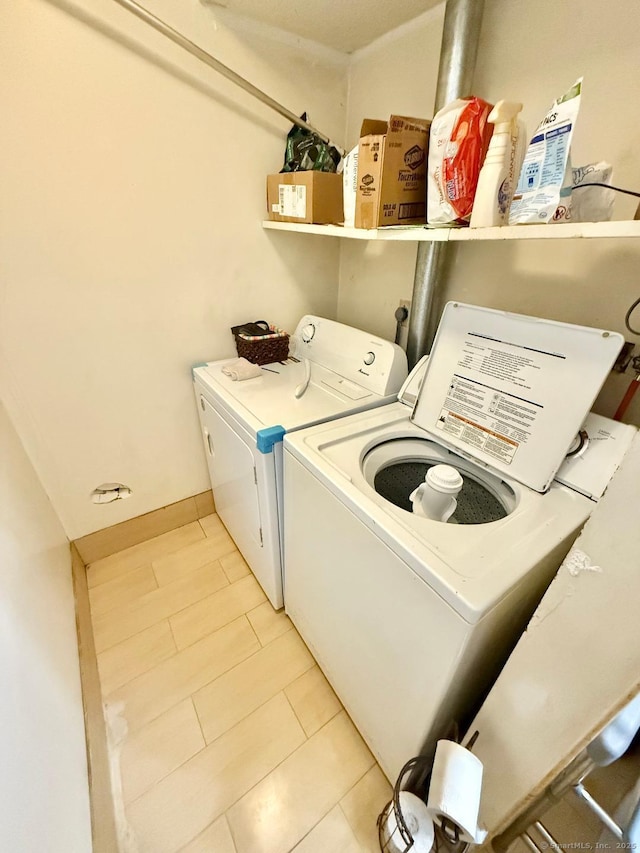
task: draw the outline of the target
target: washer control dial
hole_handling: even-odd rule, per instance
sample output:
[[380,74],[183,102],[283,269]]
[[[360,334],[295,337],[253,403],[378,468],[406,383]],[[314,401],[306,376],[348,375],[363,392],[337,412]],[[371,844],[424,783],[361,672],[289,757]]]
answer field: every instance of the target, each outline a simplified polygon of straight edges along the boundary
[[317,329],[313,323],[309,323],[302,328],[301,335],[302,339],[305,343],[309,343],[313,338]]
[[372,365],[374,362],[376,357],[374,352],[370,351],[369,350],[364,357],[364,364],[368,366]]
[[585,429],[581,429],[574,439],[567,452],[566,457],[569,458],[582,455],[588,447],[590,439],[588,434]]

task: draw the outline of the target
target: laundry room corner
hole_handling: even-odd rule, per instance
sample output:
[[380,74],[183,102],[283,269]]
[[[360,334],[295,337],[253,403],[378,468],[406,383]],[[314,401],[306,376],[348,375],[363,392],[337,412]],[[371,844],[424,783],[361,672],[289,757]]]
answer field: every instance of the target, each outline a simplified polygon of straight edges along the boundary
[[[27,0],[4,9],[2,33],[2,98],[11,120],[3,124],[2,311],[0,338],[3,395],[29,454],[71,540],[203,492],[209,487],[192,400],[190,366],[235,353],[230,325],[263,315],[291,332],[305,311],[336,316],[339,245],[277,239],[259,227],[265,212],[265,175],[281,167],[288,124],[109,0],[96,0],[89,5],[67,0]],[[146,7],[300,113],[305,110],[339,140],[343,136],[346,98],[345,55],[270,27],[256,25],[195,0],[179,4],[155,1]],[[91,491],[114,481],[131,489],[129,498],[99,505],[91,503]]]
[[4,407],[0,403],[0,621],[2,636],[0,647],[0,702],[2,769],[0,776],[0,795],[3,805],[1,846],[6,850],[64,850],[91,853],[92,833],[82,697],[75,620],[69,543]]
[[[615,185],[637,189],[636,114],[629,106],[630,68],[636,67],[640,11],[634,0],[623,0],[602,26],[603,7],[597,1],[557,3],[549,0],[533,4],[485,0],[472,92],[493,102],[508,96],[524,103],[522,116],[527,129],[533,129],[561,85],[568,85],[579,74],[584,74],[583,104],[572,143],[573,166],[605,159],[614,164]],[[553,240],[478,240],[448,245],[448,269],[434,307],[438,318],[446,301],[455,300],[568,322],[607,327],[625,333],[624,315],[637,295],[635,271],[640,261],[638,240]],[[351,55],[346,146],[357,144],[362,116],[384,118],[392,114],[432,117],[445,3],[438,4],[407,26],[401,26]],[[342,240],[338,319],[391,338],[395,329],[394,313],[402,300],[411,301],[416,261],[415,243],[364,243]],[[613,373],[606,381],[594,410],[611,418],[628,385],[629,376]],[[612,218],[619,220],[632,220],[638,199],[618,193]],[[625,419],[630,423],[640,423],[640,395],[632,402]]]
[[634,95],[640,32],[639,0],[394,0],[13,0],[0,14],[0,411],[0,801],[0,853],[263,853],[593,853],[640,846],[640,654],[637,498],[640,467],[640,103]]
[[[382,118],[393,114],[430,117],[433,112],[445,7],[445,2],[440,2],[414,20],[397,28],[351,54],[348,70],[349,91],[345,143],[348,149],[357,144],[363,117]],[[340,282],[337,320],[361,327],[380,336],[392,338],[395,326],[394,313],[401,299],[410,300],[416,259],[416,244],[407,243],[391,244],[363,243],[344,240],[340,250]]]

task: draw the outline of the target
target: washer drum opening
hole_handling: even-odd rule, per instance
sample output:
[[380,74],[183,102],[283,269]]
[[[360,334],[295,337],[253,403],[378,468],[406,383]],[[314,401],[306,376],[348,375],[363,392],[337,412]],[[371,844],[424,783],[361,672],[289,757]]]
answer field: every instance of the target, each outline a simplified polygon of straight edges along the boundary
[[412,513],[410,494],[424,481],[427,471],[435,465],[445,463],[458,469],[464,480],[463,486],[457,497],[457,508],[449,522],[463,525],[486,524],[505,518],[515,507],[515,493],[505,482],[429,440],[415,439],[395,439],[383,443],[369,451],[363,459],[362,470],[366,480],[384,499],[405,511]]

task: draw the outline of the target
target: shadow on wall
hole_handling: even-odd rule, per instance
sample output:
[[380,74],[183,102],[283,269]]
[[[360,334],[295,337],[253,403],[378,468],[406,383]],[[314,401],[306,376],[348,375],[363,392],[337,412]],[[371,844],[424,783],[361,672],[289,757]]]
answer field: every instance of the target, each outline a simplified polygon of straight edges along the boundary
[[[259,115],[263,108],[258,111],[244,107],[233,98],[224,95],[219,91],[165,58],[157,52],[150,49],[99,18],[67,0],[47,0],[52,5],[132,52],[136,54],[142,59],[207,97],[214,100],[221,106],[236,113],[243,118],[278,139],[284,139],[283,125],[286,128],[286,119],[278,118],[272,122]],[[147,28],[154,38],[171,45],[168,39],[152,30],[149,26],[140,22],[139,25]],[[221,80],[215,69],[209,68],[209,72],[214,80]],[[224,82],[224,86],[231,87],[234,93],[242,91],[229,82]],[[133,14],[123,10],[122,14],[133,20]],[[180,48],[171,46],[171,50],[181,50]],[[191,57],[187,61],[198,61]],[[242,97],[251,98],[247,93]],[[130,20],[124,19],[128,25]],[[189,56],[185,51],[184,56]]]
[[[340,267],[340,238],[329,238],[321,236],[293,233],[265,231],[264,233],[283,266],[290,274],[281,278],[283,284],[290,282],[295,283],[295,293],[291,294],[292,299],[303,304],[307,301],[310,306],[307,311],[329,319],[338,319],[338,286]],[[307,277],[307,262],[313,256],[313,282],[320,278],[326,286],[326,290],[320,291],[315,284],[311,284]],[[321,243],[322,253],[310,252],[318,247],[318,239]]]
[[394,314],[400,300],[411,300],[416,257],[417,244],[412,242],[382,243],[353,240],[344,240],[340,250],[340,288],[338,308],[338,321],[352,325],[389,340],[394,340],[396,324]]
[[623,332],[625,312],[630,304],[638,295],[637,274],[640,252],[632,240],[611,239],[603,252],[600,240],[573,240],[489,241],[472,245],[454,244],[455,257],[450,280],[444,295],[446,299],[480,300],[488,306],[566,322],[607,327]]
[[[442,299],[443,303],[452,299],[549,319],[618,331],[637,346],[634,354],[640,354],[640,336],[633,335],[625,328],[624,317],[631,303],[640,296],[637,274],[640,252],[631,240],[611,240],[603,250],[602,240],[572,240],[488,243],[470,245],[458,244],[452,246],[454,254],[451,276]],[[612,417],[634,373],[630,369],[624,374],[611,374],[593,407],[595,412]],[[640,425],[640,398],[636,397],[625,417],[626,422]],[[640,326],[640,320],[636,313],[635,326]]]
[[[450,243],[450,277],[435,309],[439,317],[445,302],[454,300],[571,323],[617,330],[636,345],[635,354],[640,354],[640,336],[634,336],[625,328],[624,317],[631,303],[640,296],[637,274],[640,252],[635,241],[623,239],[605,241],[595,239],[555,240],[490,241],[471,244]],[[341,251],[341,285],[339,299],[338,319],[392,340],[395,329],[393,315],[400,299],[411,298],[417,244],[344,241]],[[634,374],[629,370],[624,374],[611,374],[594,405],[594,411],[609,417],[613,415]],[[627,411],[624,422],[640,424],[640,393]],[[640,328],[640,309],[631,320]]]

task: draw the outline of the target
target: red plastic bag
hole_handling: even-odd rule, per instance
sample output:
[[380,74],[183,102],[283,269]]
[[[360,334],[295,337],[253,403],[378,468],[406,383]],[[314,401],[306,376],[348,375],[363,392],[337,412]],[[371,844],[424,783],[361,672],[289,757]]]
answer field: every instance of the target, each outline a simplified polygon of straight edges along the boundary
[[432,123],[429,155],[428,220],[430,224],[468,224],[471,214],[480,171],[494,127],[486,121],[493,106],[478,97],[453,101],[437,114]]

